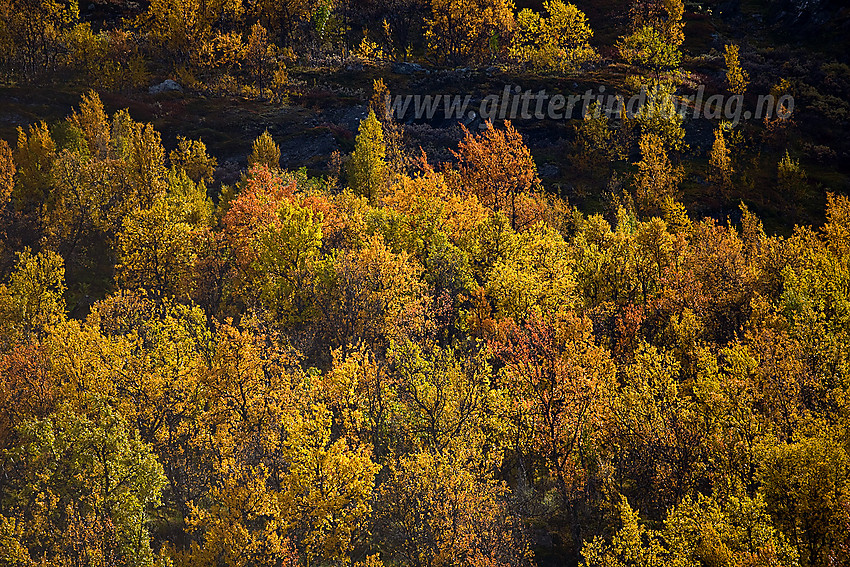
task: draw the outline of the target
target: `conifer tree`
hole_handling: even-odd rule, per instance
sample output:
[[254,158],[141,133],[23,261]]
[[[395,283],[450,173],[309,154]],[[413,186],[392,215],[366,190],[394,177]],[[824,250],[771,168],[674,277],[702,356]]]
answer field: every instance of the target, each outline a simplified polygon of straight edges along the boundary
[[369,115],[361,122],[355,142],[355,148],[348,166],[349,181],[353,190],[373,201],[378,198],[387,184],[388,174],[386,159],[386,148],[381,124],[375,114],[374,110],[370,110]]
[[806,173],[800,166],[799,161],[791,158],[787,150],[785,154],[778,164],[778,189],[785,200],[792,201],[800,197],[806,186]]
[[727,145],[724,133],[724,126],[721,124],[715,131],[715,136],[711,151],[709,160],[710,170],[709,175],[710,179],[721,191],[726,192],[731,188],[732,181],[731,177],[733,170],[730,150]]
[[248,164],[250,168],[256,165],[264,165],[272,169],[277,169],[280,165],[280,150],[267,129],[254,141],[252,152],[248,158]]
[[746,91],[749,81],[749,74],[741,67],[739,59],[739,46],[731,44],[725,47],[724,57],[727,69],[726,76],[730,91],[736,95],[744,95]]
[[206,145],[200,140],[189,140],[179,135],[178,140],[178,147],[169,154],[169,158],[172,166],[184,170],[190,179],[196,183],[203,181],[207,183],[211,181],[217,162],[216,158],[209,156],[206,150]]
[[667,197],[674,196],[683,173],[681,167],[674,166],[670,161],[661,138],[653,133],[644,133],[639,142],[642,158],[637,164],[638,171],[635,176],[636,193],[638,202],[645,208],[655,208],[661,205]]

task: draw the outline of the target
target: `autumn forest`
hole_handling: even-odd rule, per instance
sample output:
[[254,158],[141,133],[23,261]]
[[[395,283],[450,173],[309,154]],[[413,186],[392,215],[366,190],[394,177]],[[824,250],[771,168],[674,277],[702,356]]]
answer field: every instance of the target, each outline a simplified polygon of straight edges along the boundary
[[[850,564],[850,102],[849,13],[841,2],[629,0],[580,1],[444,0],[0,0],[0,564],[18,567],[556,567],[838,567]],[[469,93],[475,105],[507,84],[549,93],[649,93],[634,115],[594,102],[559,121],[537,116],[400,117],[396,95]],[[696,116],[698,90],[753,110],[761,99],[782,102],[767,117]]]

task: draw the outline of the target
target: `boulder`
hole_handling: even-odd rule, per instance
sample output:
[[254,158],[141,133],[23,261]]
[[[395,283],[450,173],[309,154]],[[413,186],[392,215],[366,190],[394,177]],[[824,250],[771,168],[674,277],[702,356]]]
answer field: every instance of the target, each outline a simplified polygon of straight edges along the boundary
[[161,83],[156,85],[151,86],[149,89],[149,94],[159,94],[164,92],[175,91],[182,92],[182,87],[175,81],[171,79],[167,79]]
[[425,71],[424,67],[416,63],[406,62],[397,62],[393,64],[392,71],[397,74],[407,75],[411,75],[415,73]]

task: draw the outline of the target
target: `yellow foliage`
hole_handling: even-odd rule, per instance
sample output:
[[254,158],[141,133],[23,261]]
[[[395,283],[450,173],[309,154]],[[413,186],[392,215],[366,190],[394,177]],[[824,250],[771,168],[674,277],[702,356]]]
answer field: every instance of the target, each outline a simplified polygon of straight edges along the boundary
[[657,208],[669,197],[675,197],[678,184],[682,180],[683,172],[681,166],[674,166],[670,161],[665,150],[662,139],[653,133],[647,133],[642,136],[639,143],[642,157],[641,161],[637,163],[638,170],[635,176],[635,182],[637,198],[643,207],[650,208]]
[[512,0],[432,0],[431,5],[431,17],[426,20],[425,38],[432,57],[440,63],[457,64],[468,62],[478,63],[495,59],[500,53],[503,47],[500,42],[506,41],[514,27],[514,4]]
[[182,136],[178,136],[178,147],[170,153],[169,158],[172,165],[185,171],[189,178],[196,183],[203,181],[207,182],[211,181],[217,162],[216,158],[212,157],[207,154],[205,144],[200,140],[188,140]]
[[11,198],[14,187],[16,170],[11,148],[5,140],[0,140],[0,210],[8,203]]
[[140,16],[142,22],[153,34],[154,39],[173,52],[193,56],[199,53],[202,45],[213,37],[215,24],[223,20],[238,20],[243,14],[242,0],[216,0],[210,1],[190,0],[153,0],[146,13]]
[[731,92],[736,95],[745,95],[749,81],[749,75],[741,66],[739,60],[739,46],[730,44],[725,47],[724,57],[727,69],[726,74],[727,83]]
[[721,123],[715,130],[715,137],[710,154],[709,162],[710,170],[709,176],[712,182],[723,192],[727,192],[731,189],[733,168],[729,149],[726,144],[724,133],[724,127]]
[[508,511],[505,500],[507,487],[493,480],[479,477],[476,472],[464,467],[465,454],[417,452],[403,458],[390,472],[390,477],[380,489],[385,508],[379,510],[378,527],[392,545],[389,551],[400,564],[457,565],[468,567],[479,565],[526,565],[532,556],[528,541],[524,537],[517,518]]
[[260,165],[264,165],[272,170],[280,168],[280,150],[267,129],[255,141],[253,145],[252,152],[248,158],[248,163],[249,167]]
[[572,70],[595,55],[594,50],[588,45],[593,33],[587,22],[586,16],[572,4],[566,4],[561,0],[551,0],[543,3],[549,17],[543,17],[538,13],[526,8],[519,12],[516,18],[516,28],[510,45],[510,55],[522,62],[529,64],[536,69],[550,69],[564,72]]
[[384,142],[383,129],[374,111],[370,109],[367,118],[361,121],[355,143],[355,148],[348,166],[348,170],[351,188],[356,192],[373,202],[382,196],[387,187],[389,170],[386,161],[386,147]]
[[18,181],[13,195],[19,207],[40,206],[44,202],[51,179],[52,164],[56,154],[56,146],[45,122],[41,122],[30,126],[26,132],[19,126],[17,145],[14,155],[14,161],[17,166],[18,174]]

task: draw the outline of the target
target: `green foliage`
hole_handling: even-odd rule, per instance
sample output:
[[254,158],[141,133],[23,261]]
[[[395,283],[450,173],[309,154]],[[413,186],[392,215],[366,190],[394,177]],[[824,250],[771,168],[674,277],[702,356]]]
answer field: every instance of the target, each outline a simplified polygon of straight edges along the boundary
[[382,196],[388,181],[388,169],[386,161],[386,147],[384,143],[383,129],[374,112],[371,108],[368,115],[360,124],[355,142],[355,148],[348,166],[348,174],[351,186],[354,191],[373,202]]
[[[348,186],[279,168],[279,151],[267,133],[256,142],[251,169],[222,193],[215,212],[207,189],[215,163],[202,143],[179,139],[167,163],[159,132],[122,111],[108,117],[97,95],[89,93],[67,121],[20,130],[16,149],[0,145],[0,188],[16,207],[0,206],[0,232],[8,236],[0,253],[0,562],[18,565],[160,565],[188,566],[405,565],[529,566],[583,555],[587,565],[771,566],[822,567],[847,564],[850,526],[850,198],[827,194],[826,223],[818,228],[798,226],[790,236],[771,236],[748,207],[726,224],[685,210],[676,193],[699,189],[682,178],[682,116],[647,112],[622,122],[623,132],[593,111],[577,130],[576,160],[597,161],[597,178],[631,153],[631,131],[640,125],[640,156],[631,167],[636,200],[612,177],[613,203],[588,217],[542,189],[533,157],[512,125],[463,135],[453,163],[436,170],[423,160],[386,163],[391,128],[373,113],[362,122]],[[709,163],[715,184],[749,166],[739,155],[744,133],[721,124]],[[782,190],[799,196],[809,189],[801,164],[785,155],[778,168]],[[663,0],[647,15],[662,37],[676,30],[656,15],[676,12],[677,2]],[[650,106],[671,110],[674,89],[662,84],[653,90]],[[344,25],[337,5],[324,25]],[[214,21],[210,37],[235,33]],[[376,83],[377,106],[387,92]],[[252,31],[260,53],[264,34]]]
[[149,525],[154,507],[159,505],[165,479],[160,465],[146,444],[130,433],[123,418],[103,403],[90,415],[81,415],[64,406],[48,418],[25,423],[21,429],[22,443],[13,453],[23,466],[24,476],[8,496],[10,502],[5,514],[27,523],[21,541],[31,549],[39,549],[43,558],[49,561],[66,560],[87,561],[138,566],[154,566],[154,558],[150,545]]
[[275,310],[284,320],[306,316],[314,290],[317,265],[321,259],[320,250],[322,243],[321,214],[314,214],[311,210],[284,202],[278,210],[274,223],[266,227],[262,227],[253,242],[256,253],[255,268],[260,279],[260,297],[266,307]]
[[679,151],[686,149],[686,144],[684,143],[685,131],[683,126],[684,118],[678,109],[674,101],[675,89],[672,85],[662,84],[651,85],[647,93],[647,100],[635,117],[635,122],[639,125],[642,136],[647,133],[652,133],[659,137],[664,149]]
[[217,162],[214,157],[210,157],[207,153],[205,144],[200,140],[189,140],[179,135],[177,148],[168,155],[172,166],[184,170],[190,179],[196,183],[203,181],[207,183],[211,181]]
[[280,165],[280,150],[267,130],[254,141],[252,152],[248,157],[248,163],[249,167],[258,166],[265,166],[271,169],[277,169]]
[[739,46],[730,44],[725,46],[724,57],[727,69],[726,74],[726,79],[730,90],[733,94],[743,96],[747,89],[749,78],[748,73],[742,69],[739,60]]
[[34,255],[28,249],[17,254],[17,266],[11,275],[7,284],[0,285],[0,331],[5,342],[25,341],[31,333],[45,330],[62,320],[65,315],[65,300],[64,262],[59,255],[50,250]]
[[654,27],[644,26],[621,40],[618,44],[618,48],[622,57],[630,64],[636,64],[654,73],[655,84],[661,82],[661,72],[671,72],[677,70],[681,61],[681,53],[676,45],[666,40]]
[[594,56],[596,52],[589,46],[589,41],[593,34],[587,22],[586,15],[571,4],[566,4],[561,0],[544,1],[544,8],[548,14],[547,18],[527,8],[519,12],[516,17],[516,27],[510,49],[510,56],[539,70],[549,69],[560,71],[571,71]]
[[122,283],[130,289],[140,288],[150,290],[162,296],[173,295],[180,296],[188,292],[190,271],[195,258],[195,253],[192,238],[192,226],[169,203],[166,198],[157,198],[149,208],[139,208],[130,213],[124,220],[123,228],[118,237],[119,258],[116,268]]

